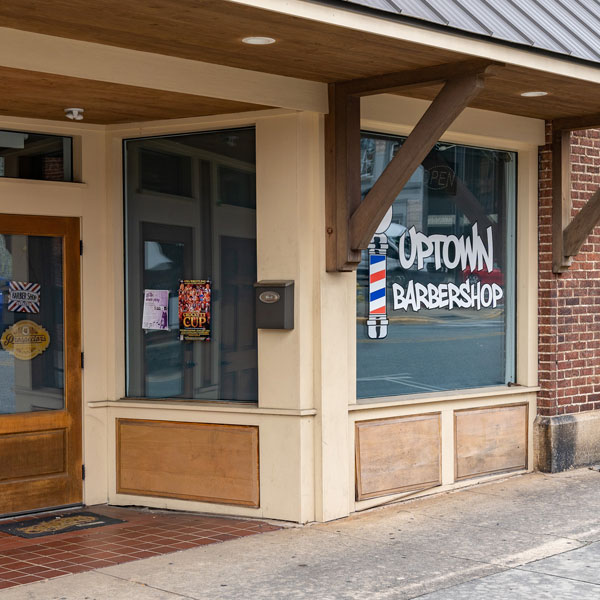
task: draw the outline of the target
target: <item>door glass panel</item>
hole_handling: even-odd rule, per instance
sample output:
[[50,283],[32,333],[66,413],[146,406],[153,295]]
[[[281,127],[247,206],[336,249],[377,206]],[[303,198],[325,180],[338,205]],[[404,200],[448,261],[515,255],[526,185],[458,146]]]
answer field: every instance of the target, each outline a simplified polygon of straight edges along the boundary
[[62,238],[53,236],[0,235],[0,414],[24,413],[39,411],[64,409],[63,267]]

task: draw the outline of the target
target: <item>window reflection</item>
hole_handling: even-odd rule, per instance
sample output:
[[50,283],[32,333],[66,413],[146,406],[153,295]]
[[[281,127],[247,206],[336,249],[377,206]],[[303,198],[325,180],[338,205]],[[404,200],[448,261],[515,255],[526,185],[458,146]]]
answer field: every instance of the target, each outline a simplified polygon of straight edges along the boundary
[[[386,221],[372,240],[369,251],[364,251],[357,275],[357,394],[360,399],[504,384],[514,380],[514,256],[516,153],[438,143],[425,159],[396,199]],[[403,143],[403,138],[365,133],[361,143],[361,181],[364,197]]]
[[53,181],[72,181],[72,138],[38,133],[0,130],[0,177]]
[[62,410],[64,406],[64,356],[63,267],[62,239],[57,237],[0,234],[0,333],[2,337],[0,345],[0,414],[24,413],[48,410]]
[[[255,136],[253,128],[127,141],[126,145],[127,283],[127,395],[136,397],[242,401],[257,402],[257,355],[253,284],[256,278],[255,155]],[[211,341],[187,341],[180,338],[178,307],[178,288],[181,280],[211,280]],[[142,329],[144,290],[168,290],[168,328],[164,330]]]

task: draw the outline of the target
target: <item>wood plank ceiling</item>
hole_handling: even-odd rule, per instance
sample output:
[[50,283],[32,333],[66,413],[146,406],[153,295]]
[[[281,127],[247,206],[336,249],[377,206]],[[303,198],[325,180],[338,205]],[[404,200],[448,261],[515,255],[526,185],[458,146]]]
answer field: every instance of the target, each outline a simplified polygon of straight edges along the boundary
[[[323,82],[334,82],[466,60],[469,56],[442,49],[428,47],[231,3],[223,0],[162,0],[155,2],[140,0],[59,0],[43,3],[36,0],[0,3],[0,24],[5,27],[277,74]],[[96,82],[81,84],[75,79],[14,72],[4,69],[0,73],[3,91],[0,113],[62,119],[62,109],[68,105],[85,105],[87,122],[103,123],[168,118],[264,108],[259,106],[149,90]],[[485,90],[470,106],[543,119],[552,119],[600,112],[600,85],[510,66],[487,81]],[[248,46],[240,42],[247,35],[266,35],[276,38],[277,43],[269,46]],[[405,90],[401,94],[431,100],[440,88],[432,86]],[[519,93],[534,89],[550,92],[545,98],[525,99]],[[52,104],[52,91],[57,88],[69,91]],[[29,114],[37,106],[38,113]]]
[[64,107],[84,107],[85,122],[97,124],[113,124],[242,112],[269,108],[264,106],[186,94],[176,93],[64,76],[0,67],[0,114],[21,117],[30,117],[54,120],[64,120]]

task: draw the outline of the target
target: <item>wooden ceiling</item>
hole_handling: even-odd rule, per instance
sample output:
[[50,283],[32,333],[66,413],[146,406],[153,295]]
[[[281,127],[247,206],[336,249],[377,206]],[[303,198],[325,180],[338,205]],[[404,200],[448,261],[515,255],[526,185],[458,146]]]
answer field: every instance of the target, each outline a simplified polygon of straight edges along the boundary
[[[563,117],[600,113],[600,86],[592,83],[566,79],[550,74],[533,73],[518,67],[507,66],[496,70],[497,74],[487,78],[484,90],[469,103],[470,107],[496,111],[528,117],[550,120]],[[409,88],[401,92],[403,96],[432,100],[440,90],[441,85]],[[528,98],[520,96],[522,91],[548,91],[548,96]]]
[[[48,2],[22,0],[0,3],[0,26],[74,39],[323,82],[340,81],[466,60],[468,56],[442,49],[428,47],[231,3],[224,0],[134,0],[55,0]],[[86,121],[100,123],[172,118],[262,108],[252,105],[94,82],[82,84],[78,79],[39,75],[32,82],[25,73],[2,70],[0,76],[3,92],[0,98],[0,112],[8,114],[49,118],[62,118],[62,109],[67,105],[83,104],[86,108]],[[600,112],[600,85],[556,76],[518,67],[507,67],[487,81],[485,90],[470,106],[531,117],[550,119]],[[277,43],[269,46],[242,45],[241,39],[249,35],[267,35],[277,39]],[[408,89],[403,95],[431,99],[437,88],[425,87]],[[545,98],[524,99],[519,93],[530,90],[543,90],[550,93]],[[37,108],[36,115],[26,114],[27,107]],[[32,84],[19,91],[19,82]],[[59,107],[61,116],[55,116]]]
[[[0,1],[0,25],[5,27],[207,62],[324,82],[363,77],[381,73],[466,59],[457,53],[421,47],[419,53],[414,53],[414,45],[376,36],[219,0],[97,0],[53,0],[47,3],[36,0]],[[263,35],[275,38],[278,43],[268,46],[254,46],[243,44],[241,38],[252,35]]]
[[243,112],[268,108],[264,106],[130,86],[0,67],[0,79],[2,92],[0,96],[0,114],[21,117],[31,117],[54,120],[65,120],[64,109],[68,107],[85,107],[85,123],[110,124]]

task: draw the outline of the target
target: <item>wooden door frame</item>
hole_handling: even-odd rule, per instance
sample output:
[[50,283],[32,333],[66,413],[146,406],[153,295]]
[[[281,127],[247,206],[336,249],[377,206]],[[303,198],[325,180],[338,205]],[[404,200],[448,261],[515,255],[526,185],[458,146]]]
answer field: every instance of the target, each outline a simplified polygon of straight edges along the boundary
[[[0,234],[52,237],[62,237],[63,285],[64,361],[64,407],[62,411],[51,411],[55,413],[65,413],[65,423],[69,428],[69,433],[65,468],[68,476],[66,505],[83,503],[82,460],[83,453],[82,391],[81,347],[81,276],[80,253],[80,219],[76,217],[63,217],[28,215],[0,214]],[[1,416],[6,424],[0,429],[3,433],[26,431],[35,431],[35,424],[41,413],[32,412]],[[30,425],[18,430],[16,426],[16,419],[31,421]],[[50,506],[38,508],[54,508]]]

